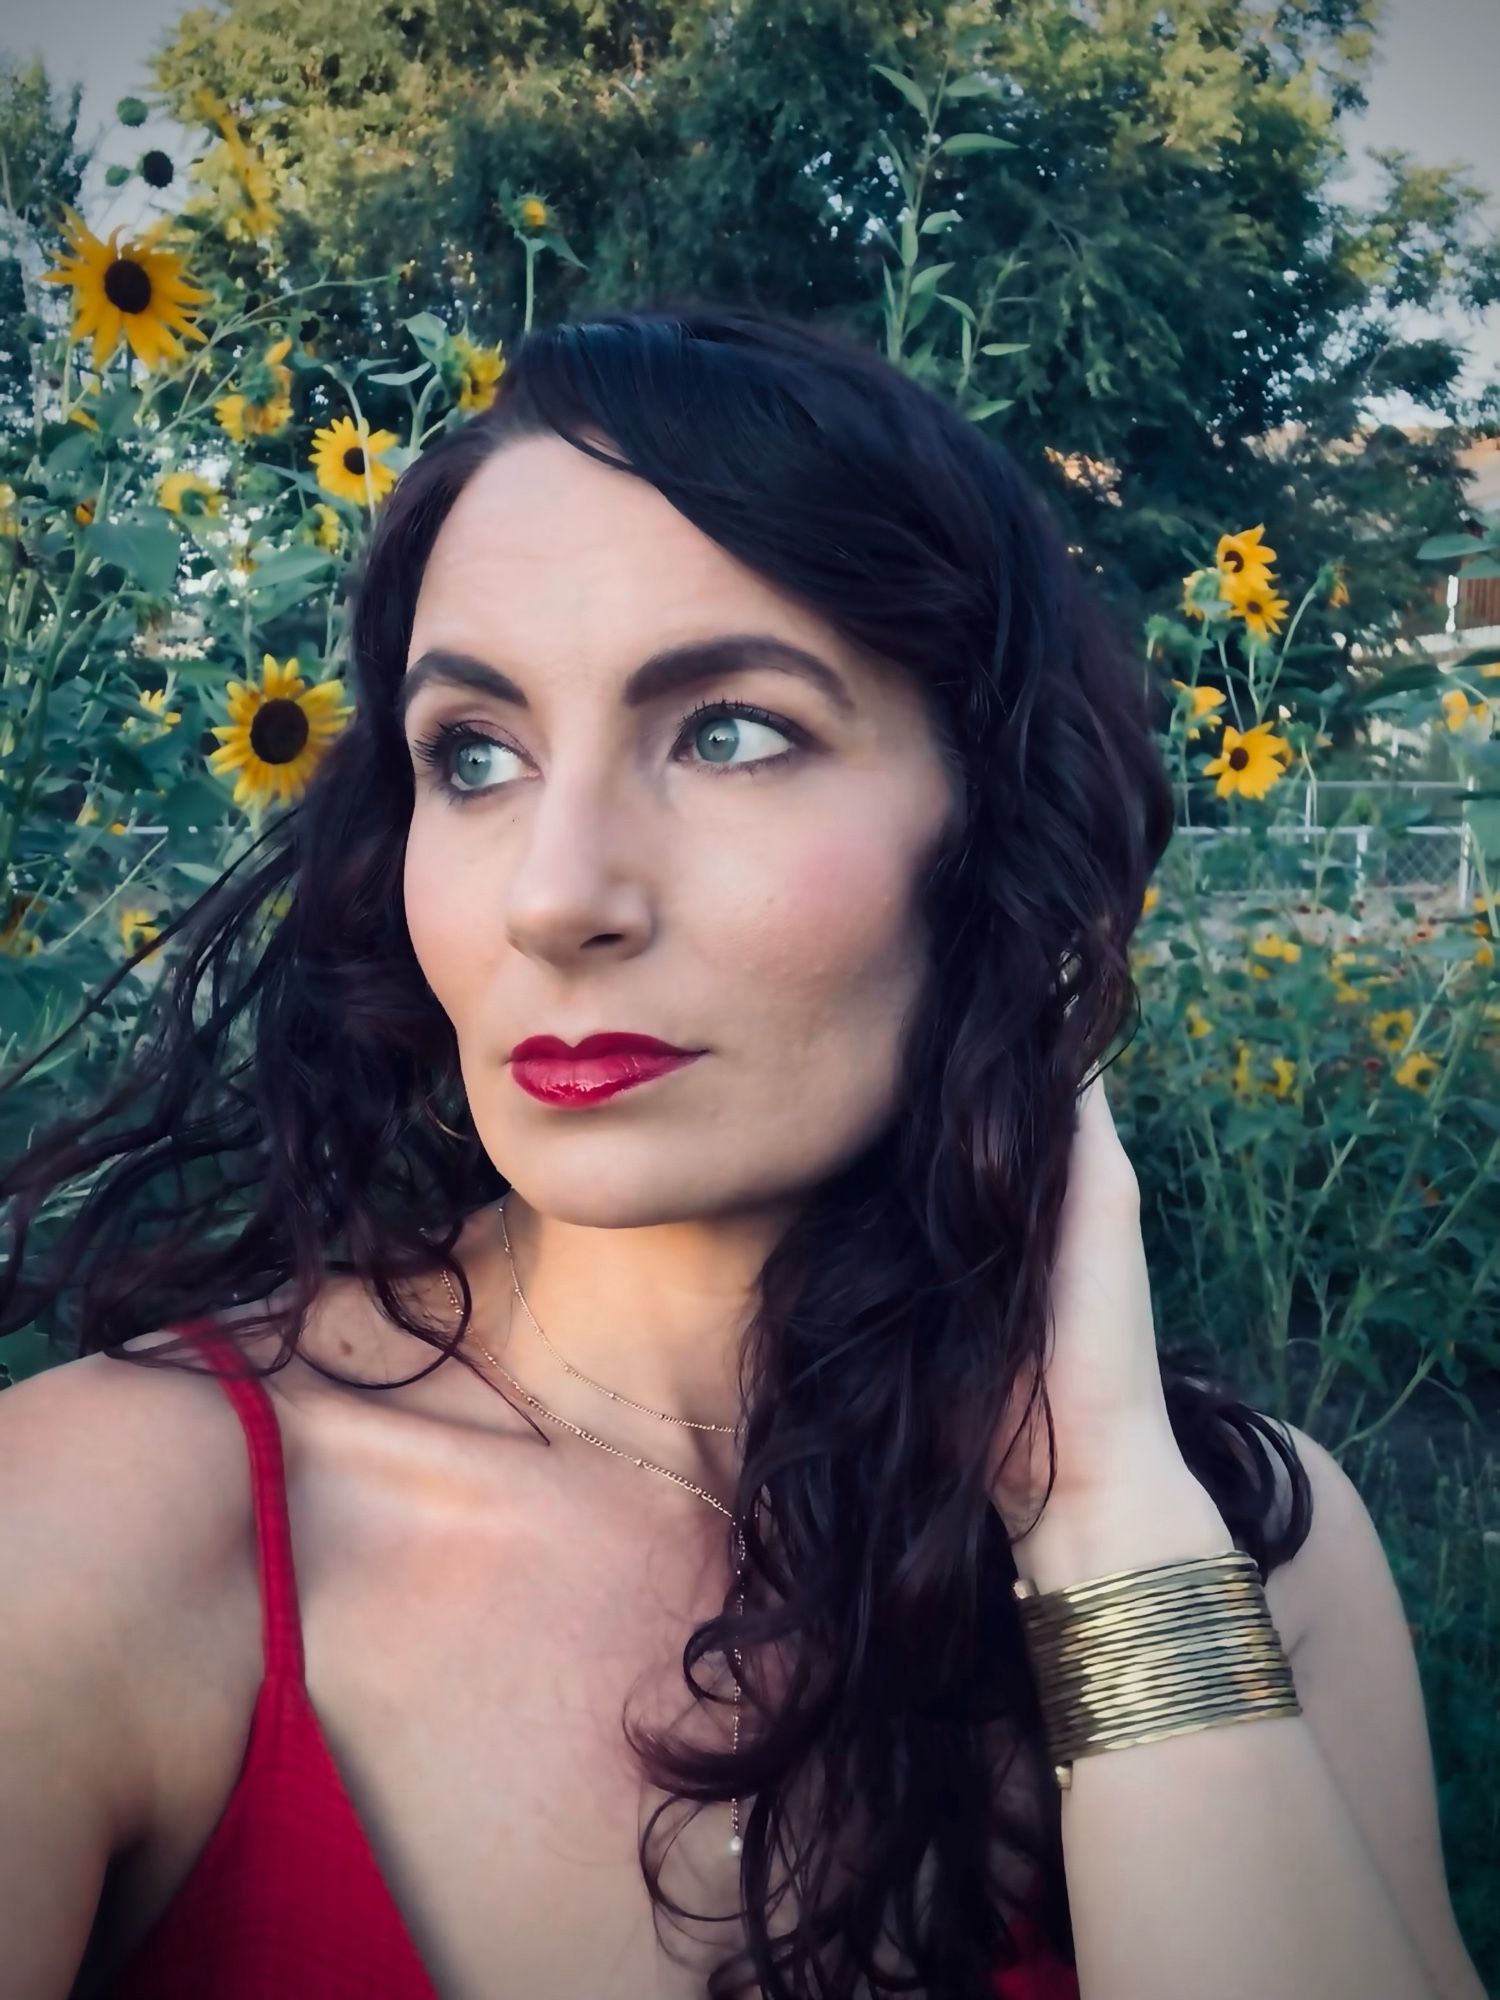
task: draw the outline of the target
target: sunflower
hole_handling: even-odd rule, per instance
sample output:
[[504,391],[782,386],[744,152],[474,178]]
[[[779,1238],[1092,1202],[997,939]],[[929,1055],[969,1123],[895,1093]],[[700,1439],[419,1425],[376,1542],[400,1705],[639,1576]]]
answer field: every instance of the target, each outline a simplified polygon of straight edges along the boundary
[[1220,536],[1216,550],[1216,562],[1225,582],[1234,582],[1263,589],[1269,588],[1272,567],[1276,560],[1276,552],[1263,543],[1263,524],[1233,535]]
[[[1258,956],[1280,959],[1288,963],[1296,963],[1301,958],[1301,945],[1273,934],[1255,941],[1252,947],[1253,953]],[[1252,966],[1252,975],[1265,980],[1273,975],[1263,966]]]
[[1218,777],[1216,795],[1222,798],[1234,793],[1253,798],[1262,798],[1281,777],[1292,755],[1290,744],[1274,735],[1271,724],[1263,723],[1243,733],[1228,723],[1224,728],[1220,756],[1203,766],[1203,775]]
[[1421,1051],[1413,1051],[1399,1066],[1394,1073],[1394,1079],[1398,1085],[1425,1093],[1439,1070],[1434,1058]]
[[222,493],[212,482],[189,470],[180,469],[164,475],[157,485],[158,497],[165,510],[181,515],[218,515],[222,506]]
[[1345,574],[1341,566],[1335,569],[1333,584],[1327,600],[1329,607],[1336,609],[1347,607],[1350,602],[1350,594]]
[[225,229],[230,238],[265,239],[280,225],[272,200],[274,185],[262,155],[245,145],[228,106],[204,88],[195,92],[192,101],[196,114],[219,131],[222,141],[199,163],[195,173],[202,180],[228,182],[231,201]]
[[144,692],[137,696],[139,707],[152,726],[148,727],[141,715],[127,715],[122,727],[125,735],[145,735],[152,738],[164,735],[182,719],[181,711],[167,708],[168,690],[163,689]]
[[1200,726],[1205,718],[1216,727],[1223,719],[1213,712],[1226,700],[1225,692],[1203,685],[1191,687],[1174,678],[1171,684],[1181,692],[1191,696],[1191,704],[1185,736],[1190,740],[1200,733]]
[[184,356],[177,332],[201,341],[207,338],[186,309],[210,298],[210,293],[188,283],[180,255],[159,245],[174,219],[165,217],[139,237],[119,244],[120,226],[113,230],[107,243],[95,237],[72,207],[64,207],[71,255],[43,276],[43,281],[73,286],[73,341],[92,335],[92,363],[97,370],[113,355],[122,335],[136,356],[148,370]]
[[1186,1003],[1184,1011],[1187,1023],[1187,1032],[1191,1038],[1202,1038],[1212,1032],[1213,1024],[1203,1013],[1199,1003],[1195,1000],[1191,1000]]
[[1216,568],[1200,568],[1183,578],[1183,610],[1187,616],[1204,621],[1211,615],[1217,615],[1224,604],[1224,574]]
[[1236,1060],[1231,1077],[1231,1086],[1235,1095],[1242,1098],[1251,1092],[1253,1072],[1252,1060],[1248,1046],[1242,1042],[1238,1044]]
[[1415,1024],[1414,1010],[1403,1008],[1380,1013],[1372,1017],[1368,1025],[1372,1039],[1390,1054],[1399,1054],[1406,1044]]
[[232,392],[214,402],[214,414],[223,429],[238,443],[245,443],[250,437],[275,435],[289,424],[293,415],[290,394],[292,375],[284,360],[292,344],[288,337],[274,343],[247,373],[247,391]]
[[150,921],[153,912],[145,908],[125,908],[120,911],[119,924],[121,940],[126,952],[132,952],[138,942],[152,942],[160,937],[160,928]]
[[29,918],[33,918],[47,907],[45,900],[29,894],[19,894],[12,897],[0,923],[0,953],[10,956],[21,957],[33,955],[41,949],[41,940],[35,932],[27,931],[24,927]]
[[1456,734],[1471,723],[1478,723],[1486,734],[1493,711],[1490,704],[1484,701],[1472,702],[1462,689],[1452,689],[1440,696],[1440,703],[1448,729]]
[[1224,590],[1234,615],[1241,617],[1249,629],[1260,639],[1267,639],[1280,629],[1289,608],[1289,601],[1275,594],[1268,579],[1247,581],[1241,576],[1225,579]]
[[379,455],[397,444],[396,434],[383,429],[371,433],[362,417],[357,426],[353,419],[343,415],[316,432],[311,460],[320,486],[335,497],[356,502],[377,502],[395,485],[397,473]]
[[20,535],[20,520],[18,506],[19,497],[14,489],[8,482],[0,481],[0,537],[13,538]]
[[1278,1056],[1271,1058],[1271,1065],[1276,1074],[1274,1083],[1265,1086],[1272,1094],[1279,1099],[1290,1095],[1295,1087],[1297,1075],[1297,1063],[1293,1060]]
[[552,219],[551,212],[544,200],[537,196],[531,194],[520,201],[517,212],[521,223],[524,228],[531,231],[538,231],[548,226]]
[[1480,966],[1494,965],[1495,957],[1487,915],[1487,903],[1484,894],[1474,896],[1473,905],[1476,912],[1485,912],[1469,927],[1471,932],[1483,940],[1471,963]]
[[312,530],[311,539],[315,545],[329,551],[337,551],[341,544],[343,536],[343,524],[337,509],[325,502],[313,503],[311,512],[316,518],[317,526]]
[[453,338],[453,351],[460,373],[459,408],[468,412],[490,408],[495,399],[497,383],[506,366],[500,347],[481,348],[462,334]]
[[331,739],[339,733],[352,708],[342,703],[343,685],[335,679],[310,686],[304,683],[295,657],[281,666],[270,653],[264,654],[261,685],[231,679],[225,687],[230,723],[212,727],[222,746],[208,757],[209,769],[216,775],[237,774],[233,797],[235,805],[264,804],[275,800],[290,801],[305,790]]

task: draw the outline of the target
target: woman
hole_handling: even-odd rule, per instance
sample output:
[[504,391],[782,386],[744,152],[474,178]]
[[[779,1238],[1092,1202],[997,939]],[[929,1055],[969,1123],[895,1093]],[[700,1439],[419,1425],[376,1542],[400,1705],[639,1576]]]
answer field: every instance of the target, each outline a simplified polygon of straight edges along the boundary
[[[1043,508],[1003,454],[924,388],[847,341],[752,312],[692,307],[548,328],[522,341],[495,405],[427,452],[387,499],[358,577],[350,637],[359,707],[300,805],[186,918],[159,1032],[112,1103],[45,1136],[3,1182],[17,1226],[4,1326],[74,1312],[80,1356],[0,1398],[0,1458],[37,1524],[6,1544],[7,1713],[19,1751],[0,1793],[20,1857],[0,1883],[22,1956],[0,1996],[63,1994],[86,1942],[83,1997],[836,1995],[1419,1995],[1427,1976],[1309,1734],[1282,1654],[1307,1620],[1289,1579],[1313,1543],[1305,1441],[1157,1358],[1129,1168],[1092,1072],[1129,1011],[1129,936],[1172,826],[1170,794],[1138,690]],[[1109,1636],[1066,1590],[1119,1570],[1131,1644],[1164,1630],[1168,1680],[1150,1712],[1117,1670],[1077,1699]],[[88,1192],[35,1275],[20,1270],[28,1220],[45,1195],[87,1176]],[[1059,1657],[1046,1611],[1073,1604],[1084,1663]],[[1231,1665],[1206,1668],[1189,1643],[1219,1621]],[[1177,1561],[1183,1585],[1165,1611],[1144,1594]]]

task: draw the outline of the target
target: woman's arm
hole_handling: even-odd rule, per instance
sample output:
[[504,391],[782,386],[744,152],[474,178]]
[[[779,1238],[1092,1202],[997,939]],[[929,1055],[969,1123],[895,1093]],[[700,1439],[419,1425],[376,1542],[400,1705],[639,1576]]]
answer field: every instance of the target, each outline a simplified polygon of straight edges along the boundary
[[[1297,1648],[1284,1632],[1304,1714],[1246,1721],[1076,1759],[1060,1813],[1082,2000],[1448,2000],[1486,2000],[1448,1904],[1431,1802],[1409,1793],[1413,1771],[1432,1771],[1420,1700],[1392,1698],[1391,1655],[1411,1647],[1401,1610],[1369,1523],[1366,1539],[1348,1534],[1351,1484],[1328,1456],[1294,1433],[1314,1484],[1314,1527],[1299,1557]],[[1230,1550],[1235,1544],[1213,1501],[1183,1461],[1157,1451],[1114,1467],[1112,1487],[1087,1500],[1051,1504],[1032,1533],[1013,1543],[1019,1573],[1045,1592],[1118,1570]],[[1346,1762],[1360,1742],[1404,1788],[1351,1787],[1365,1825],[1358,1822],[1319,1744],[1322,1729]],[[1373,1854],[1398,1855],[1408,1911],[1422,1910],[1427,1958]],[[1442,1910],[1429,1910],[1434,1880],[1441,1885]],[[1319,1502],[1341,1480],[1331,1506]]]

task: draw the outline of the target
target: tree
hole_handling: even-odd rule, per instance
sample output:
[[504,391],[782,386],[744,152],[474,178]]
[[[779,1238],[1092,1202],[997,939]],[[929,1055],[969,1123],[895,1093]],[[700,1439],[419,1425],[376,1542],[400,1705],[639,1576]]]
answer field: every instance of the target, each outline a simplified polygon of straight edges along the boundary
[[[1002,9],[962,0],[750,0],[732,7],[668,0],[648,8],[495,5],[464,0],[230,0],[185,16],[155,66],[159,88],[185,119],[211,94],[231,106],[244,141],[275,161],[283,197],[279,230],[260,261],[271,286],[363,277],[368,285],[334,296],[343,340],[393,350],[400,316],[424,308],[503,340],[518,328],[524,257],[499,192],[534,188],[582,261],[538,268],[540,318],[699,292],[835,319],[880,344],[880,279],[905,206],[890,147],[921,142],[920,101],[962,104],[962,123],[1007,139],[1009,151],[945,152],[925,162],[924,193],[946,295],[993,298],[997,271],[1013,271],[987,333],[1006,349],[983,363],[1000,435],[1051,486],[1077,540],[1124,596],[1160,603],[1222,530],[1264,519],[1284,546],[1290,586],[1332,558],[1345,561],[1363,636],[1391,635],[1427,585],[1414,550],[1462,505],[1456,454],[1500,400],[1465,406],[1457,390],[1462,350],[1400,330],[1407,307],[1481,309],[1500,299],[1500,242],[1484,232],[1480,192],[1462,172],[1384,155],[1382,195],[1364,211],[1343,206],[1334,185],[1374,50],[1374,0],[1146,0],[1018,0]],[[1401,392],[1451,427],[1419,440],[1360,427],[1372,400]],[[941,364],[956,366],[959,317],[931,303],[925,328]],[[875,64],[916,79],[900,95]]]
[[86,161],[74,143],[82,88],[76,84],[60,105],[39,60],[23,66],[10,57],[0,55],[0,430],[13,433],[31,424],[33,383],[28,353],[40,330],[27,289],[37,274],[26,269],[25,250],[37,220],[60,202],[76,203]]

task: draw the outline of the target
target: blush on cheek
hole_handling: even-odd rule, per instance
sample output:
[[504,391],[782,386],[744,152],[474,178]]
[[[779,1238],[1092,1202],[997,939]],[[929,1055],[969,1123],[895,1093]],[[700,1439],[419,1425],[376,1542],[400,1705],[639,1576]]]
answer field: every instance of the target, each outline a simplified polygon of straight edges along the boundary
[[[403,873],[404,911],[413,951],[428,985],[449,1013],[463,979],[465,963],[473,962],[473,905],[461,872],[446,864],[438,842],[424,840],[415,826],[407,842]],[[464,951],[466,932],[470,950]]]
[[731,911],[726,915],[725,947],[743,970],[785,988],[800,988],[810,994],[886,978],[909,967],[915,929],[914,891],[905,857],[891,846],[888,835],[873,827],[864,833],[799,844],[797,863],[765,897],[755,914],[736,926]]

